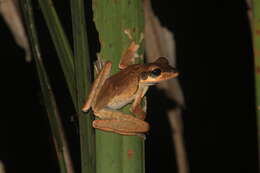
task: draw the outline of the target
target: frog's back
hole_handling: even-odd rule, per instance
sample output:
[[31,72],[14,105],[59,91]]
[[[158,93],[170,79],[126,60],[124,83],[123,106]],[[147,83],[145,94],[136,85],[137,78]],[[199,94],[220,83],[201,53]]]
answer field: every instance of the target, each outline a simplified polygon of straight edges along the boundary
[[131,102],[134,98],[139,86],[139,77],[138,66],[133,65],[131,68],[127,68],[113,75],[106,80],[100,92],[97,97],[97,102],[95,106],[96,109],[101,109],[105,107],[107,107],[113,109],[118,109]]

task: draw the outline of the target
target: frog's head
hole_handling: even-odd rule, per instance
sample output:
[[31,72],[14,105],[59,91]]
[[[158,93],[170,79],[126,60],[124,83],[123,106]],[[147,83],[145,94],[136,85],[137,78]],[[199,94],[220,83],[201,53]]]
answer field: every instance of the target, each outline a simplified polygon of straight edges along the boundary
[[140,83],[146,85],[153,85],[162,81],[168,80],[169,79],[174,78],[178,76],[178,74],[177,70],[173,67],[170,66],[168,61],[166,58],[162,57],[159,57],[155,62],[146,64],[144,69],[145,70],[141,72],[140,77]]

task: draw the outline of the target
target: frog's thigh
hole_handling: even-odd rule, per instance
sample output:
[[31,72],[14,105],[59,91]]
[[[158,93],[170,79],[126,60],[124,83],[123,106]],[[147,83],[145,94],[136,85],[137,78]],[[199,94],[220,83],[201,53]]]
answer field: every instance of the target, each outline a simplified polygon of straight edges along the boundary
[[128,135],[135,135],[135,133],[144,133],[148,131],[149,129],[149,124],[146,122],[136,118],[132,116],[121,112],[108,109],[107,109],[96,112],[96,116],[97,116],[102,119],[98,120],[94,120],[93,123],[93,127],[96,128],[107,131],[111,131],[116,133]]

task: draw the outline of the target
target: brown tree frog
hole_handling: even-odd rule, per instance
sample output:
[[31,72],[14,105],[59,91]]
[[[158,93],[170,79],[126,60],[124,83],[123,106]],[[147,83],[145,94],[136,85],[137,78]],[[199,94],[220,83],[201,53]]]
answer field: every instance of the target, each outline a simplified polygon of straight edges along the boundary
[[[93,127],[99,129],[125,135],[139,135],[148,131],[149,131],[149,124],[144,121],[146,114],[144,110],[142,109],[141,104],[142,99],[146,92],[149,86],[176,77],[178,74],[174,68],[170,66],[167,59],[163,57],[159,57],[155,62],[146,64],[134,64],[130,65],[125,59],[120,62],[119,67],[121,71],[111,76],[110,75],[110,71],[112,66],[112,62],[106,62],[95,80],[84,105],[82,109],[84,112],[88,111],[91,107],[97,119],[93,121]],[[121,112],[119,109],[128,104],[132,103],[130,110],[135,116]]]

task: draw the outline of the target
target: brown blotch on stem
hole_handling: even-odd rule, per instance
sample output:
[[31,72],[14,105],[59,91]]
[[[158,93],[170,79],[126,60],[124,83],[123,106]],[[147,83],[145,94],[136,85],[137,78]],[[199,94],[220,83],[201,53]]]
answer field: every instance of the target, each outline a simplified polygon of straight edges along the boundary
[[259,50],[255,48],[254,51],[255,57],[256,57],[260,56],[260,50]]
[[114,4],[115,3],[118,3],[118,0],[112,0]]
[[134,151],[132,149],[128,149],[127,153],[128,157],[128,159],[131,159],[133,157]]
[[256,31],[256,35],[260,35],[260,29],[257,29]]
[[260,74],[260,66],[256,66],[256,74]]

